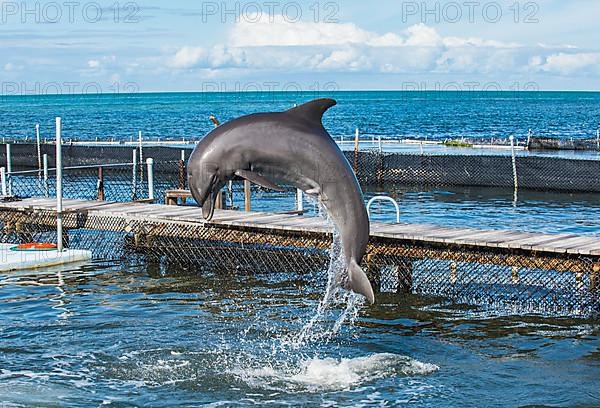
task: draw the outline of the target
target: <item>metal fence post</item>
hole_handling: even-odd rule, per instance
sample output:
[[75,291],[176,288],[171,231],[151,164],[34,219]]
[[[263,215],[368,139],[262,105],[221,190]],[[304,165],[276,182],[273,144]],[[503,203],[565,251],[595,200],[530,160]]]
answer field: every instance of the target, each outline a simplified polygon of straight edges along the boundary
[[297,210],[300,214],[301,213],[304,211],[303,200],[303,192],[301,189],[297,189],[296,199],[297,205]]
[[250,181],[246,180],[244,180],[244,193],[245,211],[250,213],[251,209],[251,185]]
[[228,183],[228,193],[229,205],[229,209],[233,209],[234,205],[233,188],[233,182],[231,179]]
[[100,201],[104,201],[105,199],[104,184],[104,179],[103,168],[101,165],[98,169],[97,193],[97,199]]
[[183,191],[186,187],[186,180],[185,155],[185,151],[181,149],[181,158],[179,162],[179,189]]
[[5,167],[1,167],[0,169],[1,189],[2,195],[4,198],[7,194],[6,177],[6,171]]
[[149,199],[154,200],[154,178],[153,169],[154,161],[151,157],[146,160],[147,167],[148,179],[148,191]]
[[215,201],[215,209],[221,210],[224,209],[223,200],[223,194],[222,190],[217,193],[216,203]]
[[143,144],[142,131],[139,131],[138,136],[138,142],[140,153],[140,162],[143,162]]
[[11,147],[10,143],[6,143],[6,163],[7,179],[7,183],[8,195],[12,196],[12,162]]
[[360,129],[356,128],[355,137],[355,147],[354,151],[355,155],[354,160],[354,171],[356,175],[357,173],[358,169],[358,165],[359,145],[359,137],[360,135],[359,130]]
[[137,150],[133,148],[132,153],[132,201],[135,201],[137,198]]
[[514,136],[511,135],[509,138],[511,146],[512,164],[513,171],[514,187],[514,203],[516,206],[516,204],[518,197],[518,179],[516,161],[515,145]]
[[38,169],[42,171],[42,163],[41,150],[40,131],[40,125],[36,123],[35,129],[36,127],[36,137],[37,149],[38,165]]
[[63,252],[63,233],[62,212],[63,208],[62,197],[62,184],[63,180],[62,167],[62,147],[61,124],[61,118],[57,116],[56,121],[56,192],[57,198],[56,202],[57,220],[57,246],[58,252]]
[[49,174],[48,167],[48,155],[44,153],[43,158],[43,177],[44,187],[45,197],[49,197],[49,191],[48,178]]

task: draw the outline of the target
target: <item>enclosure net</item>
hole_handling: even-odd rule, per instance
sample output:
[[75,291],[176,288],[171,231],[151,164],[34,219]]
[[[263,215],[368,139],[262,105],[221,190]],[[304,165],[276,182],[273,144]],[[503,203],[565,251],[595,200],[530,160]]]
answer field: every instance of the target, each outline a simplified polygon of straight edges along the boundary
[[[454,301],[506,309],[577,316],[597,315],[600,309],[599,288],[600,258],[564,254],[559,256],[514,251],[428,245],[412,242],[387,241],[373,238],[363,264],[379,292],[406,293],[434,296]],[[65,241],[73,248],[92,250],[96,259],[119,260],[137,256],[168,268],[181,266],[222,273],[261,273],[298,272],[325,280],[331,236],[326,234],[255,230],[249,227],[204,226],[199,223],[172,223],[147,219],[101,217],[82,212],[65,214]],[[385,189],[394,186],[483,186],[508,190],[523,189],[584,193],[595,197],[600,190],[600,160],[550,157],[516,157],[515,163],[510,156],[387,153],[377,151],[345,152],[363,188],[374,186]],[[115,147],[67,150],[65,155],[64,198],[128,202],[148,199],[152,193],[154,202],[163,202],[167,190],[187,188],[185,161],[181,160],[181,149],[157,148],[136,152],[137,162],[132,162],[132,148]],[[23,147],[13,149],[13,172],[8,176],[5,187],[13,197],[55,196],[55,174],[51,167],[46,174],[39,168],[36,154]],[[51,212],[1,210],[0,214],[1,242],[56,241],[56,215]],[[242,183],[234,183],[231,195],[243,189]],[[155,159],[151,170],[145,163],[147,156]],[[184,149],[183,155],[186,160],[191,151]],[[149,189],[149,171],[154,179]]]

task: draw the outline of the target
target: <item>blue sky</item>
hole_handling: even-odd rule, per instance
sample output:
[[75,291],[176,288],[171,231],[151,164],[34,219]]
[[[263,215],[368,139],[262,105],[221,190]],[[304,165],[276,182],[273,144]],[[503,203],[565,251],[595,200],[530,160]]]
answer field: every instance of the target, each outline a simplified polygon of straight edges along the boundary
[[194,2],[178,0],[117,3],[112,0],[89,2],[20,2],[2,1],[0,14],[2,91],[3,95],[30,93],[196,91],[344,89],[487,89],[600,90],[600,54],[598,21],[600,2],[594,0],[500,1],[415,2],[409,1],[321,1]]

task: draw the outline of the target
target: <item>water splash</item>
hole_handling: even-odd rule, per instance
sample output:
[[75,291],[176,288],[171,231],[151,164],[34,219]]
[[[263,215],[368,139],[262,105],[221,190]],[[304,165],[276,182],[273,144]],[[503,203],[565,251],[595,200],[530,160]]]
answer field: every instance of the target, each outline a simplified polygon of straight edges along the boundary
[[283,392],[309,392],[314,393],[326,391],[335,391],[353,389],[360,386],[380,379],[396,377],[411,377],[427,375],[439,370],[438,366],[395,354],[387,353],[380,353],[362,357],[336,359],[332,358],[320,358],[316,357],[300,361],[297,366],[281,368],[268,367],[252,368],[239,368],[231,371],[232,374],[254,389],[264,389]]
[[[347,267],[340,234],[323,205],[319,201],[320,209],[320,214],[325,215],[329,225],[333,228],[333,242],[330,252],[330,260],[327,272],[327,281],[325,293],[312,318],[307,322],[296,336],[283,343],[296,349],[314,342],[327,342],[337,335],[346,321],[353,325],[364,302],[364,297],[344,289],[341,284],[347,277]],[[336,318],[336,311],[340,306],[344,308]],[[333,325],[329,325],[332,319],[334,321]]]

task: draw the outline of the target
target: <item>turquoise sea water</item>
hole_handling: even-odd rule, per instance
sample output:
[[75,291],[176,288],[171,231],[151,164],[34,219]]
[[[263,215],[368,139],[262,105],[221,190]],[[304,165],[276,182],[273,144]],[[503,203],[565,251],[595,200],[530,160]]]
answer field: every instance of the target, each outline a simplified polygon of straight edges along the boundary
[[323,123],[333,136],[353,135],[357,126],[365,135],[380,135],[384,138],[414,138],[443,139],[451,137],[506,138],[510,135],[525,136],[530,128],[537,134],[565,138],[594,138],[600,122],[600,93],[565,92],[371,92],[238,93],[193,93],[74,95],[44,96],[1,96],[0,110],[1,136],[12,138],[35,137],[34,126],[40,122],[43,136],[53,137],[54,116],[63,116],[64,136],[72,139],[128,140],[142,131],[147,138],[200,138],[213,127],[208,119],[211,114],[223,122],[252,112],[284,110],[317,97],[333,97],[340,103],[326,115]]

